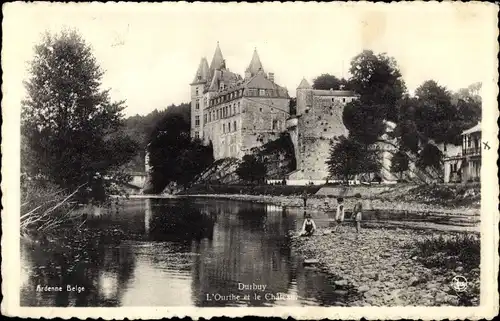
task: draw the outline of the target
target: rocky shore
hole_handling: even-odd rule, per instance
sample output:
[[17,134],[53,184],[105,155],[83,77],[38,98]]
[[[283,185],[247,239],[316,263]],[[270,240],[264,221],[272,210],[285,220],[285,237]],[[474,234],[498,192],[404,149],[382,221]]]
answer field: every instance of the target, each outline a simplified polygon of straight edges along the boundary
[[[435,204],[427,204],[416,202],[395,201],[375,198],[373,199],[363,199],[363,208],[369,210],[404,211],[411,213],[425,213],[429,212],[453,215],[467,215],[480,216],[480,208],[465,206],[450,207],[448,206],[442,206]],[[189,195],[189,197],[203,197],[249,201],[271,204],[290,207],[299,207],[303,206],[303,199],[299,196],[281,196],[259,195],[233,194],[204,194],[200,195]],[[336,201],[333,197],[329,200],[327,205],[325,205],[325,197],[319,197],[316,196],[308,198],[306,208],[312,210],[319,210],[326,211],[333,210],[336,205]],[[345,207],[349,209],[353,207],[355,202],[354,198],[344,198]]]
[[[321,269],[330,274],[336,279],[335,286],[351,288],[356,294],[348,306],[458,306],[479,304],[479,286],[480,282],[479,265],[480,260],[479,241],[472,236],[473,243],[465,236],[466,241],[456,245],[463,248],[453,248],[455,240],[463,239],[464,234],[435,232],[385,228],[365,229],[357,236],[352,226],[345,226],[333,234],[330,229],[324,229],[312,237],[304,237],[292,236],[294,250],[306,259],[319,260],[315,268]],[[465,277],[468,281],[467,289],[463,292],[457,292],[452,285],[452,280],[457,275]],[[460,255],[464,250],[468,256]],[[468,246],[469,242],[475,246]]]

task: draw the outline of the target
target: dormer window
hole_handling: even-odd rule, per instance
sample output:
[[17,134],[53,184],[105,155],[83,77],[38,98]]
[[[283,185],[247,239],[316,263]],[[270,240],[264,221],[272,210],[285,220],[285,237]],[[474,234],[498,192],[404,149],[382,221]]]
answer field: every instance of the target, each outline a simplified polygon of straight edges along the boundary
[[259,96],[265,96],[266,92],[265,89],[260,89],[259,92]]

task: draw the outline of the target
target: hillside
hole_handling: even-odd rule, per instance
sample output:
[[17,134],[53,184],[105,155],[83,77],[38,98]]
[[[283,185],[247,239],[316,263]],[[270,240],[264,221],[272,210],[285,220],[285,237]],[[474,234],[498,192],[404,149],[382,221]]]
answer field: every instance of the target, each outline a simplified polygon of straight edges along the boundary
[[[266,165],[267,171],[267,177],[270,179],[283,179],[285,175],[296,169],[296,162],[294,154],[293,145],[290,137],[288,133],[283,133],[279,139],[267,143],[260,147],[252,149],[253,154],[263,161]],[[217,160],[208,169],[199,175],[193,184],[203,184],[207,183],[216,184],[230,184],[241,183],[241,181],[236,173],[236,170],[241,162],[241,160],[230,158]]]
[[167,115],[180,115],[184,118],[186,122],[190,122],[190,103],[183,103],[179,105],[173,104],[163,109],[158,110],[156,109],[145,116],[139,115],[131,116],[125,119],[124,124],[123,132],[134,140],[139,144],[140,147],[135,158],[125,167],[129,171],[144,171],[145,167],[145,148],[149,140],[150,135],[157,123]]

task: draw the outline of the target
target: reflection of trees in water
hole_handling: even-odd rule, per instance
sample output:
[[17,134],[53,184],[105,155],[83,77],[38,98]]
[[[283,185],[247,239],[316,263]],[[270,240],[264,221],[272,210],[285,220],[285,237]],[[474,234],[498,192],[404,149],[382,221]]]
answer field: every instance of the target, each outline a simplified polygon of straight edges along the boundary
[[[222,204],[214,204],[215,209],[225,206],[217,221],[213,242],[198,242],[192,248],[200,254],[194,258],[193,267],[193,280],[192,285],[193,299],[198,306],[229,306],[232,302],[207,300],[207,294],[215,294],[226,295],[233,294],[242,296],[248,293],[253,300],[254,293],[260,294],[281,292],[287,293],[290,281],[290,250],[286,238],[289,224],[293,219],[283,218],[281,210],[267,215],[264,206],[260,204],[244,203]],[[266,285],[267,287],[265,292],[238,289],[238,283]],[[260,306],[273,301],[250,301],[243,303],[254,306]]]
[[188,201],[183,201],[179,204],[165,204],[165,206],[158,206],[152,207],[152,214],[150,226],[149,236],[151,240],[160,241],[175,241],[200,240],[204,238],[213,239],[213,227],[215,223],[216,217],[214,213],[203,211],[195,207]]
[[[92,237],[85,241],[72,243],[70,247],[66,244],[44,248],[37,246],[22,247],[26,252],[31,268],[29,272],[27,286],[21,290],[21,305],[30,306],[58,306],[62,307],[69,306],[116,306],[120,304],[121,297],[135,267],[134,257],[127,246],[113,247],[102,243],[98,237]],[[36,292],[37,285],[44,286],[63,286],[63,292]],[[114,287],[110,289],[103,286],[103,274],[107,276],[107,280],[112,279]],[[81,292],[68,292],[66,288],[68,285],[86,288]]]

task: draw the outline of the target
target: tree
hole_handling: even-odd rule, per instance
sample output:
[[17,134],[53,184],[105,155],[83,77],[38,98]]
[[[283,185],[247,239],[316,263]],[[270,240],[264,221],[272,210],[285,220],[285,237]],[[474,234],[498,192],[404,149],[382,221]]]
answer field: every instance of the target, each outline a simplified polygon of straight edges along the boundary
[[297,99],[295,98],[291,98],[289,102],[289,105],[290,115],[296,115],[296,109]]
[[427,167],[433,168],[437,170],[441,170],[441,164],[443,156],[442,152],[434,145],[429,143],[424,146],[424,147],[420,153],[416,164],[419,168],[424,169],[429,168]]
[[[124,108],[124,102],[112,102],[109,96],[109,90],[101,90],[101,81],[104,73],[98,64],[90,48],[76,31],[64,31],[55,35],[46,33],[41,43],[35,47],[35,54],[29,70],[30,76],[25,82],[27,97],[22,101],[21,126],[23,148],[22,163],[22,171],[31,177],[41,178],[57,185],[62,188],[73,189],[83,184],[87,184],[89,192],[96,191],[113,178],[125,177],[119,171],[121,166],[130,160],[137,149],[136,144],[129,138],[120,133],[123,124],[121,112]],[[96,181],[102,183],[98,189]]]
[[263,162],[253,155],[245,155],[242,162],[237,168],[236,172],[240,179],[254,183],[255,182],[262,182],[265,178],[267,174],[267,170],[266,166]]
[[328,166],[330,174],[334,177],[339,177],[346,181],[353,179],[356,175],[366,173],[371,173],[379,171],[381,166],[378,160],[376,151],[368,149],[362,144],[356,140],[351,138],[347,138],[344,136],[340,136],[337,140],[332,140],[329,159],[326,162]]
[[350,72],[352,76],[349,80],[351,88],[353,91],[360,95],[360,100],[363,105],[371,106],[372,109],[376,109],[376,113],[380,119],[395,121],[397,113],[396,107],[398,102],[406,91],[406,87],[403,79],[396,62],[395,59],[384,54],[375,55],[372,51],[366,50],[352,59],[351,63]]
[[402,179],[402,174],[409,169],[409,159],[407,155],[404,151],[400,150],[394,154],[391,161],[391,171],[394,173],[399,173],[399,178]]
[[149,154],[149,161],[151,168],[151,176],[153,189],[152,192],[157,193],[162,192],[167,185],[172,182],[186,186],[200,173],[208,167],[213,161],[213,151],[211,145],[205,146],[198,140],[192,140],[190,136],[190,123],[181,114],[173,113],[168,113],[158,120],[155,128],[152,132],[149,138],[148,150]]
[[439,86],[434,80],[428,80],[416,89],[417,102],[416,104],[415,121],[417,129],[426,140],[431,139],[437,143],[454,144],[461,144],[461,132],[469,127],[475,125],[480,118],[481,110],[480,104],[476,103],[472,99],[468,101],[460,99],[454,104],[452,102],[452,95],[445,87]]
[[379,116],[377,106],[365,104],[361,101],[357,100],[353,100],[344,106],[343,117],[343,122],[349,131],[349,137],[358,141],[367,146],[372,144],[378,141],[385,131],[386,127],[384,119]]
[[312,84],[313,89],[326,90],[332,89],[334,90],[338,90],[340,89],[340,85],[342,84],[340,79],[333,75],[327,74],[322,74],[313,80],[313,86]]

